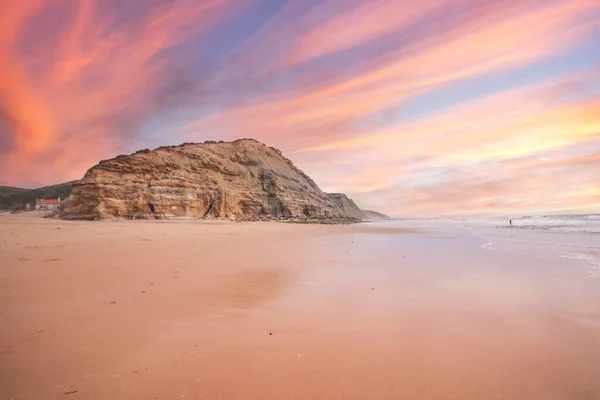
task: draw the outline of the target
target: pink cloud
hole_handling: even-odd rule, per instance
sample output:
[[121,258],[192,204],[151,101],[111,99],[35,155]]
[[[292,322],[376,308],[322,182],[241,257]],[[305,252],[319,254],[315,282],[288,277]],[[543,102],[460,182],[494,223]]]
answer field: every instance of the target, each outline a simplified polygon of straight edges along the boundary
[[[563,198],[553,194],[559,185],[553,177],[571,173],[577,161],[563,154],[564,164],[554,160],[538,165],[544,154],[600,139],[599,96],[592,90],[580,90],[599,78],[597,71],[565,76],[485,95],[463,104],[454,104],[416,120],[398,119],[404,108],[421,95],[446,90],[451,85],[563,57],[587,41],[600,26],[597,0],[543,1],[424,0],[420,2],[375,0],[326,1],[317,6],[292,0],[255,28],[236,45],[202,51],[233,32],[248,6],[259,7],[250,0],[242,2],[185,0],[139,3],[139,12],[125,17],[119,9],[97,0],[61,4],[34,0],[9,3],[0,16],[0,114],[1,144],[0,181],[10,184],[48,183],[77,178],[98,160],[119,154],[129,140],[146,147],[139,138],[141,129],[152,121],[167,127],[169,112],[185,114],[153,139],[158,142],[180,140],[255,138],[279,147],[328,190],[349,191],[394,210],[399,206],[418,212],[450,212],[460,206],[459,193],[470,193],[473,209],[506,209],[543,204],[563,207],[571,196],[578,205],[594,197],[593,174],[588,173],[567,188]],[[428,177],[429,168],[447,168],[458,176]],[[37,25],[36,21],[51,11],[61,11],[62,18]],[[414,184],[416,177],[430,180],[431,186]],[[525,163],[536,170],[535,174],[526,173]],[[489,166],[474,174],[472,170],[484,164]],[[539,186],[535,193],[526,189],[535,183]],[[520,197],[509,198],[515,188]],[[584,168],[596,166],[594,158]],[[508,167],[516,159],[521,165]]]
[[[472,18],[469,24],[440,32],[439,36],[416,42],[414,47],[394,60],[375,66],[368,64],[368,69],[358,73],[353,77],[333,83],[328,81],[305,87],[300,94],[287,90],[268,94],[189,125],[201,131],[233,131],[243,136],[263,132],[273,132],[280,139],[287,136],[289,140],[300,132],[312,132],[315,148],[326,146],[329,141],[335,141],[337,136],[347,137],[364,133],[351,126],[357,118],[378,110],[400,105],[414,96],[447,83],[481,74],[522,65],[567,49],[598,22],[579,25],[573,24],[581,15],[597,7],[593,2],[583,0],[566,3],[559,2],[536,3],[540,7],[515,6],[492,17],[485,13],[479,18]],[[342,14],[339,18],[347,21],[348,16]],[[266,139],[272,139],[265,133],[261,133]],[[360,21],[359,14],[351,13]],[[332,132],[331,126],[340,128]]]
[[2,18],[0,57],[0,110],[9,127],[10,147],[3,163],[0,179],[4,181],[48,182],[54,180],[79,178],[86,168],[92,166],[101,158],[113,156],[121,141],[134,132],[154,106],[151,93],[163,85],[168,61],[157,57],[161,51],[176,45],[212,26],[228,14],[219,12],[227,5],[227,1],[217,0],[199,2],[186,0],[166,3],[150,3],[146,13],[138,17],[138,21],[115,28],[116,14],[101,8],[101,2],[91,0],[72,3],[73,8],[64,13],[73,19],[65,22],[53,21],[53,27],[43,27],[59,33],[57,46],[45,58],[47,62],[35,71],[30,65],[38,57],[19,51],[18,38],[27,37],[43,40],[44,31],[30,22],[51,5],[40,1],[13,2]]

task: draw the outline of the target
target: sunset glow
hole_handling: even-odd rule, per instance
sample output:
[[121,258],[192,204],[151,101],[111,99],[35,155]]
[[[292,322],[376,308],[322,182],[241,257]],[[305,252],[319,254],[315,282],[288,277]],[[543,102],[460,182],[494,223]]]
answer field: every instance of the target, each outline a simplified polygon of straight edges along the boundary
[[476,213],[600,212],[600,2],[596,0],[421,0],[327,0],[305,1],[286,0],[69,1],[22,0],[5,2],[0,13],[0,185],[32,187],[78,179],[98,161],[142,149],[187,142],[251,137],[279,149],[325,191],[344,191],[366,209],[375,209],[395,216]]

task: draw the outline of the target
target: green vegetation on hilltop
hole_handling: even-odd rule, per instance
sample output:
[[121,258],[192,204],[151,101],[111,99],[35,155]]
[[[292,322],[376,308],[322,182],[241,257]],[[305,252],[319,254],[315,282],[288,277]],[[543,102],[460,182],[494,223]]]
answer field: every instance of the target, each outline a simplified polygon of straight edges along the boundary
[[0,210],[6,210],[23,209],[27,203],[35,203],[36,199],[55,199],[59,197],[63,199],[67,198],[70,194],[75,181],[49,186],[33,189],[27,189],[4,186],[0,186]]

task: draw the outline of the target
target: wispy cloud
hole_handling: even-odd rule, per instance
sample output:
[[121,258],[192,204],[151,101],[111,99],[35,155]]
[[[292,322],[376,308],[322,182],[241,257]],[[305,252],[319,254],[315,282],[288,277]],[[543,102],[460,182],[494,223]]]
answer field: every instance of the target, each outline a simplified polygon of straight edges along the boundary
[[[191,91],[194,85],[183,88],[173,87],[174,73],[182,59],[172,59],[166,52],[207,29],[228,14],[226,1],[147,2],[145,8],[124,23],[118,20],[123,17],[115,7],[106,8],[106,2],[86,0],[71,5],[28,1],[11,3],[11,9],[4,16],[0,54],[2,61],[0,94],[1,114],[7,128],[1,134],[9,136],[1,165],[0,179],[9,181],[34,182],[50,182],[54,179],[71,179],[80,176],[83,169],[110,155],[122,146],[123,140],[136,134],[139,127],[156,114],[178,105],[178,98],[174,96],[170,102],[158,97],[170,90]],[[47,36],[47,47],[34,46],[37,41],[44,41]],[[38,48],[35,54],[28,54],[26,47]],[[64,20],[56,17],[57,12],[64,12]],[[37,19],[50,19],[41,25]]]
[[[9,4],[0,16],[0,182],[16,185],[44,184],[78,177],[100,159],[160,142],[253,137],[281,148],[326,189],[353,193],[365,206],[398,213],[441,213],[587,207],[598,197],[597,176],[587,170],[598,165],[593,150],[575,155],[578,146],[594,149],[600,137],[600,69],[600,49],[593,39],[600,31],[600,5],[594,0],[508,0],[338,1],[307,2],[154,0],[125,7],[122,2],[89,0],[72,3],[28,0]],[[562,186],[558,178],[572,174],[576,167],[586,171]]]

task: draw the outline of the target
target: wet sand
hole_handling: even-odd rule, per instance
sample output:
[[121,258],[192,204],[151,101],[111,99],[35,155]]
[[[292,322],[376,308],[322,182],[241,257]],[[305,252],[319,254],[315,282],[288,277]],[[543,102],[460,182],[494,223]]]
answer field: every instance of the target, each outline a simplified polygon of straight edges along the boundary
[[0,216],[0,399],[358,399],[600,399],[600,279],[591,278],[584,264],[539,253],[525,254],[487,250],[478,236],[440,230],[409,231],[386,225],[335,226],[258,223],[194,222],[190,221],[99,223],[47,220],[28,213]]

